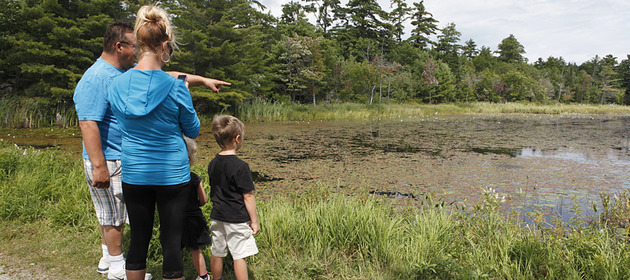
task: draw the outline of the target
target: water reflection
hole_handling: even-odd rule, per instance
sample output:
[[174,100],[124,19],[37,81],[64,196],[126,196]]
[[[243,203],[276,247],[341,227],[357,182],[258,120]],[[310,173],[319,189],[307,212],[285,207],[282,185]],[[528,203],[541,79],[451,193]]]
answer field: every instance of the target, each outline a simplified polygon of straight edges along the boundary
[[519,150],[513,154],[514,157],[525,158],[546,158],[566,160],[575,161],[579,163],[589,163],[596,164],[601,161],[604,160],[616,165],[630,165],[630,158],[627,148],[611,148],[605,149],[605,155],[597,154],[590,154],[572,147],[566,148],[563,147],[555,149],[539,149],[531,147],[527,147]]

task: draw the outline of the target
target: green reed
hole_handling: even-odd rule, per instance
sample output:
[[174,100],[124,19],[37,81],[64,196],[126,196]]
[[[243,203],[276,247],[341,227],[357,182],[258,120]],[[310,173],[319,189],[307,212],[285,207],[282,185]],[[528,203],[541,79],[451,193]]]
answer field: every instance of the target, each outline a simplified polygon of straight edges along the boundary
[[58,126],[63,127],[76,126],[79,122],[72,102],[62,102],[52,103],[48,100],[41,98],[11,97],[13,98],[0,98],[0,127],[13,128],[33,128],[49,126]]
[[236,115],[243,120],[248,121],[312,121],[321,120],[325,121],[338,120],[371,120],[387,118],[407,118],[462,114],[626,114],[630,113],[630,107],[617,105],[555,104],[518,103],[486,103],[482,102],[470,103],[430,104],[362,104],[352,103],[311,105],[269,102],[258,99],[243,102],[238,108]]

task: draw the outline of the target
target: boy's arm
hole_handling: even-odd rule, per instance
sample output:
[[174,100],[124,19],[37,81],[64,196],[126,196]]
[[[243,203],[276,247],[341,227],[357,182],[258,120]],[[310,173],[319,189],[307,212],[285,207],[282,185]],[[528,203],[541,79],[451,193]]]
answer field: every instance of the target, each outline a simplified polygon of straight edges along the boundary
[[257,216],[256,204],[255,199],[253,192],[243,193],[244,203],[250,217],[251,223],[252,234],[257,234],[260,230],[258,221]]
[[207,196],[207,195],[203,187],[203,183],[201,182],[200,182],[197,188],[197,194],[199,201],[199,205],[202,206],[206,204],[208,199]]

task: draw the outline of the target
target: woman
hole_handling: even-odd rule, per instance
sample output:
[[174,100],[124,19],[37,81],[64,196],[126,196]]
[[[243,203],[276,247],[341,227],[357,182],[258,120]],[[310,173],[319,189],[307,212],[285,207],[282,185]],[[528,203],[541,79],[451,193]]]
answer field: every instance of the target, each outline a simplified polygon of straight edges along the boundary
[[192,104],[191,96],[184,82],[173,77],[161,69],[169,61],[176,44],[168,14],[161,8],[154,6],[142,6],[138,12],[134,30],[137,43],[138,65],[113,80],[108,97],[110,105],[122,131],[122,170],[123,192],[130,221],[131,233],[130,245],[126,261],[127,280],[144,279],[148,246],[152,235],[155,207],[157,203],[160,222],[160,240],[163,252],[163,279],[183,279],[183,267],[180,248],[181,244],[182,224],[188,191],[185,186],[190,180],[190,170],[186,145],[182,134],[194,139],[199,133],[200,123]]

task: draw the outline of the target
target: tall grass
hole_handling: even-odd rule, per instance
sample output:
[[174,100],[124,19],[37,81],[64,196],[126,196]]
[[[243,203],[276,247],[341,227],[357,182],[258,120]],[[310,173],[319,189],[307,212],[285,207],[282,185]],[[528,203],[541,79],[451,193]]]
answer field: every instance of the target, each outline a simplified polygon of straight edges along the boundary
[[360,104],[354,103],[309,105],[267,102],[259,99],[255,99],[241,104],[236,113],[239,118],[248,121],[309,121],[322,120],[326,121],[337,120],[371,120],[385,118],[404,118],[443,115],[466,114],[626,114],[630,113],[630,107],[617,105],[567,104],[555,104],[549,105],[530,103],[490,103],[478,102],[474,103],[426,104]]
[[0,127],[15,128],[32,128],[57,125],[63,127],[75,126],[79,123],[72,103],[62,102],[51,104],[49,100],[40,98],[10,97],[0,98]]
[[[630,275],[630,253],[627,236],[616,231],[620,227],[627,228],[627,208],[629,194],[621,194],[608,200],[599,222],[570,227],[560,225],[550,227],[538,222],[526,225],[508,213],[499,211],[501,201],[495,192],[484,192],[478,204],[455,208],[425,197],[420,207],[395,207],[385,199],[364,194],[345,195],[328,186],[315,183],[292,195],[259,202],[259,217],[262,230],[256,238],[261,253],[248,259],[251,275],[259,279],[623,279]],[[96,264],[99,239],[94,216],[80,161],[66,153],[52,149],[37,152],[0,143],[0,223],[22,228],[0,228],[0,236],[33,242],[19,248],[39,255],[40,242],[50,243],[53,237],[61,244],[73,244],[72,250],[58,250],[57,256],[44,261],[47,267],[72,267],[80,264],[88,268]],[[158,242],[155,237],[150,249],[148,268],[159,280],[161,257]],[[32,239],[30,223],[51,228],[37,231],[45,236]],[[193,267],[187,262],[186,277],[194,277]],[[225,267],[226,279],[233,279],[231,268]],[[88,237],[89,242],[74,242],[77,236]],[[69,270],[66,278],[74,280],[77,272]],[[203,173],[203,166],[194,166],[195,170]],[[205,207],[204,213],[209,215],[210,207]]]
[[515,219],[498,211],[499,201],[488,195],[479,205],[462,210],[442,208],[439,203],[434,207],[400,210],[377,198],[364,199],[333,193],[318,194],[314,197],[307,194],[298,198],[275,200],[263,204],[260,214],[262,233],[257,240],[262,248],[260,255],[256,257],[255,270],[263,275],[274,275],[270,279],[475,279],[483,278],[496,279],[621,279],[630,273],[630,256],[626,239],[612,236],[610,228],[593,226],[579,229],[565,228],[547,228],[535,224],[525,226]]
[[91,221],[93,209],[88,190],[85,185],[85,178],[82,173],[82,165],[80,161],[64,152],[52,149],[44,151],[14,146],[8,146],[4,145],[0,151],[0,218],[8,220],[15,220],[27,223],[43,219],[49,220],[54,224],[61,226],[66,226],[82,228],[92,225]]
[[[372,120],[392,118],[409,118],[442,115],[467,114],[630,114],[630,106],[612,105],[574,104],[501,103],[486,103],[482,102],[468,103],[428,104],[361,104],[357,103],[325,104],[317,105],[267,102],[261,99],[254,99],[241,102],[233,113],[245,121],[313,121],[320,120],[324,121],[345,120]],[[72,103],[60,103],[52,104],[47,100],[40,98],[13,97],[0,99],[0,127],[13,128],[34,128],[54,125],[64,127],[75,126],[79,123]],[[219,109],[206,104],[201,104],[202,110],[200,117],[206,121],[210,121],[212,117],[208,112]]]

